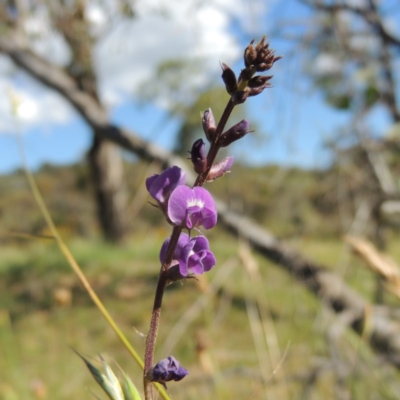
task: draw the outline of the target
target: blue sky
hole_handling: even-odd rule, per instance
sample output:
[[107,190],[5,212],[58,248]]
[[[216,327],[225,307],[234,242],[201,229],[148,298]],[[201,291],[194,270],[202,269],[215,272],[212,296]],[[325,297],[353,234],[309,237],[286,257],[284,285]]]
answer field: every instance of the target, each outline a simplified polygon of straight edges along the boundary
[[[330,161],[330,155],[323,147],[324,140],[349,121],[349,113],[335,110],[327,105],[319,91],[311,89],[302,70],[302,59],[291,42],[275,39],[272,34],[271,46],[279,54],[289,54],[274,67],[273,87],[257,97],[248,99],[246,105],[250,122],[255,121],[259,131],[257,136],[248,136],[232,149],[233,154],[241,161],[256,165],[274,163],[299,166],[305,168],[326,167]],[[8,173],[21,166],[15,135],[16,129],[22,131],[29,167],[36,170],[42,163],[69,164],[82,160],[90,145],[91,139],[91,131],[76,114],[70,112],[67,117],[48,121],[44,118],[30,124],[23,124],[18,128],[12,123],[0,132],[0,174]],[[178,119],[171,119],[159,101],[158,106],[153,103],[145,105],[137,105],[134,91],[131,96],[125,95],[110,108],[110,117],[114,123],[130,128],[148,140],[155,140],[160,146],[171,148],[180,123]],[[297,20],[307,17],[308,10],[293,0],[285,2],[271,2],[274,6],[263,16],[256,21],[259,26],[256,30],[262,30],[263,25],[272,26],[278,19]],[[240,16],[234,16],[233,22],[228,28],[229,33],[239,42],[240,49],[244,47],[253,33],[239,26]],[[378,111],[370,118],[376,130],[380,130],[389,123],[385,114]],[[22,75],[18,75],[13,82],[18,87],[30,86],[32,82]],[[56,113],[58,105],[48,100],[45,112]],[[303,28],[293,25],[292,34],[301,35]],[[225,59],[219,59],[218,54],[209,61],[217,64]],[[235,63],[236,72],[240,69],[240,63]],[[38,86],[34,89],[38,91],[44,90]]]

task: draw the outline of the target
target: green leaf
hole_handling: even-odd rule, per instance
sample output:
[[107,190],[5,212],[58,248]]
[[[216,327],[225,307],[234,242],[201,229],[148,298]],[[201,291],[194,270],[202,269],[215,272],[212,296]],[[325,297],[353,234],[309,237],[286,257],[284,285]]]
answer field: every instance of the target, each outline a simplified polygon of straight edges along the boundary
[[133,383],[128,376],[124,374],[124,376],[123,374],[124,380],[122,384],[122,387],[125,398],[124,400],[141,400],[141,397],[137,389]]
[[122,388],[120,383],[118,379],[110,367],[100,355],[101,360],[107,376],[112,387],[114,392],[115,400],[124,400],[124,398]]
[[103,358],[101,358],[103,365],[106,370],[107,376],[103,374],[92,364],[84,357],[75,350],[74,350],[77,355],[83,360],[90,372],[93,377],[96,381],[101,387],[111,400],[124,400],[120,383],[119,383],[111,369],[106,363]]

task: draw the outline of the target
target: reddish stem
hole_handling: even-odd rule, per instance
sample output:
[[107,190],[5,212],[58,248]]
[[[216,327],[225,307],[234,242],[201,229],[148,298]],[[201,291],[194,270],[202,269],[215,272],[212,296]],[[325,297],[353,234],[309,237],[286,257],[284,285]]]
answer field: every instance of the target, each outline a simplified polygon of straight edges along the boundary
[[[154,354],[160,319],[162,303],[164,292],[167,282],[167,271],[171,264],[176,246],[183,228],[175,226],[173,230],[163,263],[160,269],[156,290],[152,314],[149,331],[146,338],[145,360],[144,373],[144,384],[145,400],[153,400],[152,386],[147,374],[153,364]],[[213,141],[207,156],[207,167],[206,171],[198,176],[195,182],[194,186],[203,186],[220,148],[218,142],[230,115],[235,105],[230,99],[225,109],[217,126]]]

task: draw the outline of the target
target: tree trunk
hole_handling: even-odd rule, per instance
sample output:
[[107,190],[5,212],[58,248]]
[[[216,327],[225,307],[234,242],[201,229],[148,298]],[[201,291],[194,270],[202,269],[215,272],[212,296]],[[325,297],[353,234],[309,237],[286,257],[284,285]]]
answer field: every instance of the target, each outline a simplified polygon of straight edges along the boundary
[[101,138],[95,131],[93,143],[88,155],[96,199],[98,218],[105,238],[111,242],[118,243],[122,241],[126,230],[126,226],[124,216],[126,205],[126,194],[123,176],[123,167],[120,149],[113,143]]

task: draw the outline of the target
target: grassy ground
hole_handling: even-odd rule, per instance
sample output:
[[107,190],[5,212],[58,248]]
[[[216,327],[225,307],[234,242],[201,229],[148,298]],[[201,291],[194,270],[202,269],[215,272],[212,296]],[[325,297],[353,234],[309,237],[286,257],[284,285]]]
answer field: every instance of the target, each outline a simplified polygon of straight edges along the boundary
[[[173,353],[190,371],[190,375],[178,384],[168,385],[174,399],[296,399],[345,398],[366,399],[396,398],[398,373],[383,365],[363,344],[363,340],[346,331],[335,336],[337,320],[309,293],[282,270],[254,254],[244,252],[238,241],[217,229],[207,233],[219,265],[201,281],[190,280],[169,287],[165,297],[156,360]],[[0,272],[0,399],[90,399],[103,396],[81,361],[70,348],[74,348],[92,360],[100,353],[119,366],[140,386],[142,374],[93,304],[51,239],[1,241]],[[144,353],[144,338],[138,333],[147,332],[159,264],[158,251],[169,231],[159,225],[159,216],[152,207],[142,207],[139,220],[132,207],[126,217],[135,233],[124,247],[114,247],[93,239],[77,239],[76,235],[93,238],[98,230],[93,204],[90,200],[90,179],[85,166],[57,167],[46,166],[35,177],[56,224],[91,283],[111,313],[139,353]],[[331,206],[326,185],[330,180],[316,173],[297,170],[281,170],[271,167],[250,170],[236,165],[234,173],[210,186],[210,190],[229,203],[232,208],[251,216],[287,240],[303,254],[333,270],[367,298],[372,299],[376,285],[374,276],[348,253],[339,239],[331,239],[347,227],[340,225],[336,208]],[[47,234],[47,229],[22,173],[0,177],[0,222],[2,233],[11,231]],[[147,173],[147,165],[127,165],[131,170],[128,181],[132,200]],[[396,237],[389,241],[390,253],[400,259]],[[397,306],[397,301],[386,294],[385,301]],[[238,178],[244,185],[234,184]]]
[[[398,373],[378,360],[358,337],[349,332],[333,335],[336,320],[316,299],[280,269],[255,254],[247,254],[245,261],[239,258],[239,245],[237,240],[216,229],[209,236],[219,264],[205,279],[175,284],[168,288],[165,298],[156,358],[174,354],[191,373],[183,382],[170,384],[169,389],[174,399],[319,399],[323,398],[398,399]],[[91,359],[100,353],[120,366],[140,386],[141,372],[94,306],[51,240],[36,240],[2,245],[0,261],[0,399],[8,400],[19,399],[93,399],[93,393],[105,399],[80,359],[72,351],[71,346]],[[102,300],[139,353],[143,353],[144,339],[138,332],[147,332],[158,267],[158,250],[168,231],[160,228],[138,232],[124,247],[118,248],[94,241],[70,240],[70,248]],[[332,268],[365,296],[372,298],[376,279],[344,249],[340,241],[312,238],[295,239],[292,244],[304,254]],[[394,238],[389,247],[394,255],[399,252]],[[209,292],[213,281],[219,283],[215,295]],[[199,299],[205,300],[200,308]],[[388,295],[387,301],[394,302]]]

